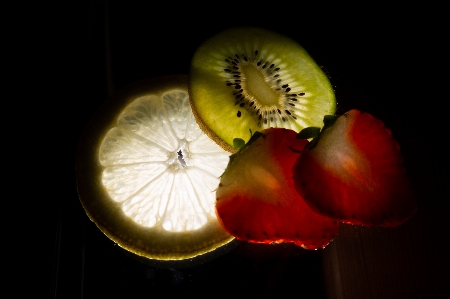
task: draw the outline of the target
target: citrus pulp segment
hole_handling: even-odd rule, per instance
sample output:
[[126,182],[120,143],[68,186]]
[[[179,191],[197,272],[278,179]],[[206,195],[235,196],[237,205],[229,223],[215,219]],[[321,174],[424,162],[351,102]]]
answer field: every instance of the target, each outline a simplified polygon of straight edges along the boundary
[[323,116],[334,114],[336,107],[334,91],[326,75],[301,45],[288,37],[260,28],[244,27],[225,30],[205,41],[196,51],[191,62],[189,77],[189,89],[191,102],[195,115],[203,130],[214,136],[216,141],[228,150],[232,149],[234,137],[248,141],[250,137],[249,131],[255,132],[271,127],[281,127],[298,131],[309,126],[322,127]]
[[77,183],[79,195],[84,208],[91,219],[108,237],[122,247],[138,255],[154,259],[167,260],[176,260],[190,258],[213,250],[231,241],[232,237],[222,229],[217,220],[214,207],[216,190],[220,177],[227,165],[230,154],[221,148],[204,134],[197,124],[192,113],[187,93],[187,79],[185,75],[175,75],[142,81],[128,86],[111,97],[98,111],[91,120],[85,130],[79,144],[77,156]]

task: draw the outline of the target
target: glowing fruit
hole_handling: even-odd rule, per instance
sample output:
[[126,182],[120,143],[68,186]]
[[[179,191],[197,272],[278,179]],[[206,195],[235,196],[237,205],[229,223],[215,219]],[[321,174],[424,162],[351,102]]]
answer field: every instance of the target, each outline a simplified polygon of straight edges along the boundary
[[90,219],[112,240],[125,249],[140,256],[164,260],[176,260],[190,258],[213,250],[229,242],[233,239],[218,223],[215,213],[215,191],[219,182],[219,177],[223,172],[228,162],[230,154],[222,149],[202,132],[194,119],[188,97],[186,75],[174,75],[142,81],[131,85],[118,92],[101,107],[88,124],[79,143],[76,166],[78,191],[81,202]]
[[280,127],[299,131],[305,127],[321,125],[323,115],[334,114],[336,106],[335,94],[328,78],[303,47],[294,40],[281,34],[257,27],[240,27],[227,29],[213,36],[200,45],[192,58],[189,76],[189,91],[195,114],[201,126],[219,145],[232,151],[234,138],[239,138],[245,141],[249,139],[249,130],[258,131],[272,127]]

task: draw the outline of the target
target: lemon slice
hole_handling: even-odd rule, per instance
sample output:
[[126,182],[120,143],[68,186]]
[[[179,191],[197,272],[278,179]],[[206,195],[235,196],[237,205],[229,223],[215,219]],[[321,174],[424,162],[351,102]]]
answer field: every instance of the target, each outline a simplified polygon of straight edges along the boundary
[[81,203],[90,218],[104,234],[123,248],[137,255],[158,260],[178,260],[190,258],[209,252],[232,241],[233,237],[223,230],[217,220],[215,212],[215,192],[219,183],[219,177],[227,166],[230,155],[204,134],[197,124],[191,110],[187,88],[187,75],[173,75],[142,81],[128,86],[114,95],[101,107],[88,124],[79,142],[76,167],[78,191]]

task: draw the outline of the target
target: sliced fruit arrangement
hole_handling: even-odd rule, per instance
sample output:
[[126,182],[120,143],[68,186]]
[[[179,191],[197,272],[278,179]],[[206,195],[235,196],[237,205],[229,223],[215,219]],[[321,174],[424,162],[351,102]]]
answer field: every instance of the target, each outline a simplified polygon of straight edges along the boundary
[[[405,169],[402,165],[403,161],[399,145],[393,138],[391,132],[382,121],[369,114],[354,109],[338,117],[329,117],[320,133],[316,130],[309,131],[319,133],[308,145],[299,157],[293,169],[295,186],[298,192],[313,210],[320,214],[334,218],[346,223],[368,226],[380,226],[391,227],[399,225],[411,217],[416,212],[416,206],[412,190]],[[303,136],[305,132],[300,132],[299,137],[313,137]]]
[[399,146],[383,123],[369,114],[354,110],[335,117],[336,101],[332,86],[322,70],[298,43],[285,36],[261,28],[245,27],[226,30],[212,37],[200,46],[192,58],[189,75],[164,76],[134,83],[114,94],[91,119],[79,142],[76,165],[78,193],[85,211],[102,232],[123,248],[139,256],[159,260],[178,260],[191,258],[211,252],[236,238],[255,243],[293,243],[306,249],[325,248],[337,234],[340,222],[368,226],[397,226],[411,217],[417,209],[403,165]]
[[229,164],[222,176],[216,194],[217,198],[216,205],[217,216],[220,222],[227,231],[238,239],[256,243],[269,243],[292,242],[307,249],[324,248],[334,237],[338,231],[338,222],[331,218],[317,214],[310,208],[296,190],[292,178],[292,168],[299,155],[298,151],[304,148],[308,141],[295,138],[297,134],[295,131],[281,128],[270,128],[254,134],[250,140],[236,153],[231,156]]
[[229,242],[233,239],[221,226],[217,220],[215,212],[215,191],[219,182],[219,177],[227,166],[230,155],[204,134],[196,123],[189,104],[186,75],[173,75],[146,80],[130,85],[117,93],[105,103],[92,118],[85,130],[79,144],[76,165],[78,190],[81,202],[91,220],[111,239],[122,247],[138,255],[154,259],[173,260],[190,258],[213,250]]
[[189,75],[189,88],[191,103],[198,122],[204,131],[226,150],[233,151],[233,139],[238,138],[247,142],[249,138],[248,130],[259,131],[271,127],[280,127],[299,131],[305,127],[320,126],[324,115],[334,114],[336,106],[334,91],[326,75],[301,45],[288,37],[265,29],[252,27],[243,27],[225,30],[205,41],[196,51],[192,59]]

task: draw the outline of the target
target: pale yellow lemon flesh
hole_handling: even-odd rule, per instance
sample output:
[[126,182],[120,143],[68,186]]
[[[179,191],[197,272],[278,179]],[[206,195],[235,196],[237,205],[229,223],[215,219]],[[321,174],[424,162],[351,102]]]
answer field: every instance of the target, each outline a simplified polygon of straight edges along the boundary
[[84,208],[91,219],[108,237],[122,247],[140,256],[161,260],[177,260],[191,258],[211,251],[231,241],[234,238],[224,231],[217,221],[214,208],[215,194],[219,181],[219,177],[226,167],[230,155],[204,134],[197,124],[191,110],[187,88],[187,79],[185,75],[176,75],[147,80],[130,85],[116,94],[103,105],[89,123],[80,141],[77,156],[77,180],[79,196]]

